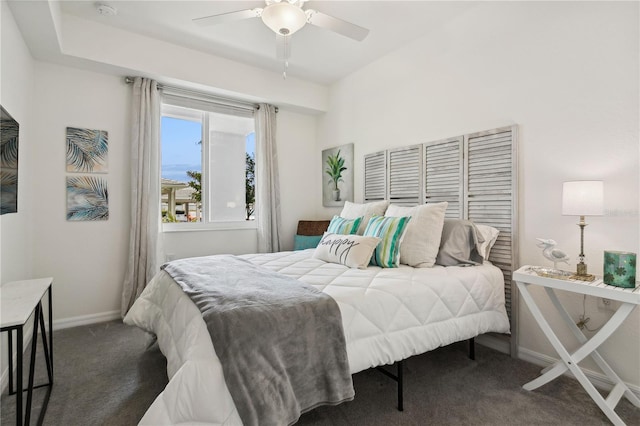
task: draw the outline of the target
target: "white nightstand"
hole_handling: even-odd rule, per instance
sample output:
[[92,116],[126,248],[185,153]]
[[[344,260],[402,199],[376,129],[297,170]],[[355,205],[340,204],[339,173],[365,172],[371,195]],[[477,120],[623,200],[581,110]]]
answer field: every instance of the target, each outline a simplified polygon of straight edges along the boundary
[[[23,335],[24,327],[31,316],[34,315],[33,328],[26,406],[24,417],[24,424],[29,425],[33,389],[44,386],[48,387],[37,424],[41,424],[46,410],[53,383],[52,300],[52,278],[38,279],[10,282],[0,286],[0,332],[9,332],[8,343],[9,395],[16,394],[16,425],[22,425],[23,407],[22,403],[23,385]],[[38,333],[38,327],[40,327],[48,376],[48,383],[34,386],[34,377],[36,348]],[[48,341],[43,315],[42,300],[46,292],[48,295],[48,306],[49,336]],[[13,375],[13,333],[15,329],[17,337],[16,348],[17,357],[16,374],[16,386],[14,390]]]
[[[623,322],[640,302],[640,287],[628,289],[606,285],[599,279],[592,282],[548,278],[539,276],[528,266],[523,266],[513,274],[513,279],[516,283],[521,296],[549,341],[561,358],[559,362],[542,370],[542,375],[522,387],[531,391],[553,380],[569,370],[614,425],[625,425],[614,410],[623,395],[635,406],[640,407],[640,400],[631,391],[596,350]],[[576,325],[555,294],[555,289],[614,300],[622,303],[610,319],[595,335],[588,339]],[[557,310],[571,331],[582,345],[572,353],[567,350],[553,331],[532,297],[528,288],[531,284],[543,287]],[[589,355],[615,385],[608,396],[604,399],[577,364]]]

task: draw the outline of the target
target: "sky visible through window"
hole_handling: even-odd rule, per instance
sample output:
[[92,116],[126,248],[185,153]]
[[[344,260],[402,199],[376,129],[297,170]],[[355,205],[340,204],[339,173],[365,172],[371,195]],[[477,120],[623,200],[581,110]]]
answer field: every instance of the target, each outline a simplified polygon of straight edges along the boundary
[[[200,144],[202,132],[202,127],[200,122],[186,120],[169,117],[162,117],[161,129],[162,145],[162,163],[161,170],[162,178],[183,182],[187,182],[191,179],[187,176],[186,171],[196,171],[201,172],[202,167],[201,150]],[[251,154],[255,154],[255,133],[251,133],[247,138],[247,152]]]

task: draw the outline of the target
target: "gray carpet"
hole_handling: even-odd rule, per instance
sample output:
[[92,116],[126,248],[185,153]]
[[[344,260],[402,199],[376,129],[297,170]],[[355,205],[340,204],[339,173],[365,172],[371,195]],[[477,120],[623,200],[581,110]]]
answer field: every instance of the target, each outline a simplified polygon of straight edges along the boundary
[[[396,383],[372,369],[354,375],[356,400],[334,407],[321,407],[303,415],[297,425],[576,425],[605,425],[610,423],[575,380],[563,377],[533,392],[523,391],[520,386],[540,374],[538,367],[478,345],[475,361],[469,360],[465,343],[459,343],[409,359],[405,364],[405,412],[395,410]],[[141,331],[117,321],[56,331],[54,335],[55,382],[44,421],[44,425],[135,425],[150,404],[166,385],[166,361],[156,345],[148,346],[150,338]],[[15,424],[15,397],[4,393],[1,402],[1,424],[6,425]],[[640,410],[625,400],[619,404],[617,412],[628,425],[640,425]],[[33,416],[36,420],[45,389],[38,389],[35,394]],[[36,368],[38,383],[45,381],[46,371],[42,356],[38,354],[40,360]]]

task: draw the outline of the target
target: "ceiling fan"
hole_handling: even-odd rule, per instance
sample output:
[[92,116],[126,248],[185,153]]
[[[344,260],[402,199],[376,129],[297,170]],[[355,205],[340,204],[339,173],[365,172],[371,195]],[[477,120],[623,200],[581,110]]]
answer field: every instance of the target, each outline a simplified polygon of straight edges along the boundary
[[215,25],[240,20],[260,17],[266,26],[273,30],[277,39],[277,57],[284,61],[285,69],[283,74],[285,78],[290,54],[290,36],[308,23],[337,33],[357,41],[364,41],[370,30],[312,9],[302,9],[306,0],[265,0],[265,8],[257,8],[225,13],[193,19],[194,23],[202,26]]

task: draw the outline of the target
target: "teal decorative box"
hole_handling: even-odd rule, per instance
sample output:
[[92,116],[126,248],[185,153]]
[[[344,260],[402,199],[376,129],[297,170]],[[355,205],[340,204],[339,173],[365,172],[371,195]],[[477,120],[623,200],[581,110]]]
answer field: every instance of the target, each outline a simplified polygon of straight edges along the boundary
[[635,288],[636,284],[636,253],[613,251],[604,251],[604,275],[603,279],[604,283],[609,285],[626,288]]

